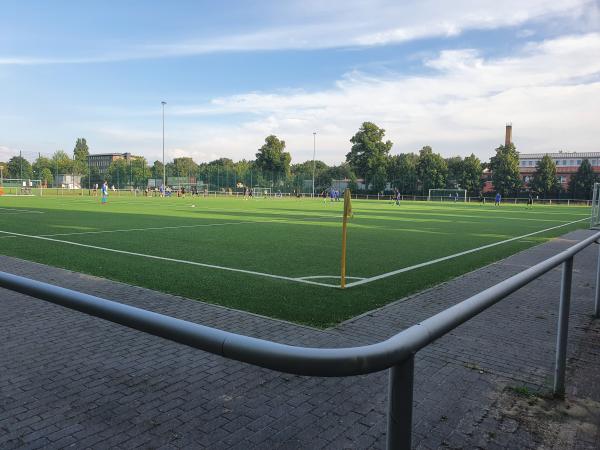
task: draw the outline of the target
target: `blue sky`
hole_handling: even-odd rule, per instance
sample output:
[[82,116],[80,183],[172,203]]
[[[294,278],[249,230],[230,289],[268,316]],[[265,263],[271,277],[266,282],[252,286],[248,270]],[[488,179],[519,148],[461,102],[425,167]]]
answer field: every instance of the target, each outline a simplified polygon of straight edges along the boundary
[[317,156],[329,163],[342,162],[349,149],[349,139],[365,120],[374,122],[386,129],[388,138],[394,142],[393,153],[417,151],[425,144],[446,156],[475,154],[486,160],[502,141],[504,123],[513,122],[515,143],[520,151],[598,151],[597,119],[600,113],[600,10],[597,0],[540,1],[366,1],[224,1],[220,2],[98,1],[1,1],[0,25],[0,161],[22,150],[24,155],[49,154],[60,148],[70,152],[77,137],[86,137],[92,152],[132,152],[154,160],[161,156],[161,100],[166,100],[166,157],[191,156],[198,162],[224,157],[252,159],[268,134],[275,134],[286,141],[294,163],[312,158],[313,131],[317,132]]

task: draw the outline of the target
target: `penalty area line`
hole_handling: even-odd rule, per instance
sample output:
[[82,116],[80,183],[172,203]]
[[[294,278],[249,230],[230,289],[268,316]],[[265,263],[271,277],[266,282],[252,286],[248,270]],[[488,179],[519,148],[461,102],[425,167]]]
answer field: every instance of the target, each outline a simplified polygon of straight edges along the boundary
[[567,226],[576,223],[589,220],[589,218],[582,219],[537,231],[505,240],[489,244],[468,250],[443,257],[428,261],[418,264],[393,271],[350,283],[346,285],[346,289],[375,281],[393,276],[398,274],[403,273],[451,259],[468,254],[517,240],[555,229]]
[[127,251],[73,242],[41,236],[30,235],[11,232],[0,230],[0,232],[9,235],[28,238],[60,243],[98,250],[127,255],[184,264],[214,269],[222,270],[282,280],[314,285],[331,288],[339,288],[335,286],[329,284],[313,281],[260,272],[215,265],[185,260]]

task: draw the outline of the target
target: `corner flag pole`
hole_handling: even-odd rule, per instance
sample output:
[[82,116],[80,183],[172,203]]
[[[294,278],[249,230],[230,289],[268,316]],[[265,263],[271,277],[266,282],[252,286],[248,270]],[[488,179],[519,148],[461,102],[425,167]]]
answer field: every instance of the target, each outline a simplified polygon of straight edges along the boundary
[[349,189],[346,189],[344,195],[344,209],[342,231],[342,245],[341,268],[341,288],[344,289],[346,285],[346,248],[347,224],[348,218],[352,216],[351,195]]

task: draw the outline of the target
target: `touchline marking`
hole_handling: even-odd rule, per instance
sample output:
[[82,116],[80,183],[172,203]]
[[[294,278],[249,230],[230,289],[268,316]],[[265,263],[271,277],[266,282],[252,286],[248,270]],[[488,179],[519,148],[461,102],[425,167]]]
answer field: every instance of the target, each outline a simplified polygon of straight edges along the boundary
[[305,221],[323,218],[329,218],[329,216],[318,216],[306,218],[278,219],[250,221],[230,222],[191,225],[173,226],[157,227],[137,228],[127,229],[105,230],[67,233],[43,234],[38,236],[45,237],[69,236],[95,234],[101,234],[121,232],[140,231],[152,231],[170,229],[199,228],[197,227],[212,227],[224,225],[262,224],[265,223],[288,223],[298,221]]
[[229,222],[205,224],[190,225],[174,226],[156,227],[140,228],[126,229],[106,230],[83,232],[63,233],[39,235],[39,236],[44,237],[67,236],[80,235],[97,234],[114,233],[119,232],[142,231],[162,230],[169,229],[198,228],[196,227],[208,227],[224,225],[233,225],[250,224],[272,222],[270,221],[244,221],[240,222]]
[[[21,214],[31,213],[34,214],[44,214],[44,212],[33,210],[25,209],[0,207],[0,215]],[[8,212],[3,212],[6,211]]]
[[347,284],[346,288],[352,287],[368,283],[392,276],[444,261],[492,247],[538,234],[555,229],[570,225],[575,223],[589,220],[589,217],[564,224],[520,236],[497,242],[489,244],[476,248],[443,257],[418,264],[393,271]]
[[[295,278],[298,280],[319,279],[329,279],[333,278],[336,279],[340,279],[340,275],[335,275],[329,276],[325,275],[322,275],[318,276],[308,276]],[[363,280],[366,278],[362,277],[346,276],[346,279],[354,279]]]
[[327,287],[332,288],[338,288],[338,286],[331,285],[308,280],[304,280],[295,278],[272,274],[240,269],[221,266],[197,262],[177,259],[121,250],[97,246],[56,239],[48,237],[22,234],[0,230],[0,233],[4,233],[10,235],[61,243],[87,248],[122,254],[147,258],[178,263],[223,270],[260,276],[277,279]]

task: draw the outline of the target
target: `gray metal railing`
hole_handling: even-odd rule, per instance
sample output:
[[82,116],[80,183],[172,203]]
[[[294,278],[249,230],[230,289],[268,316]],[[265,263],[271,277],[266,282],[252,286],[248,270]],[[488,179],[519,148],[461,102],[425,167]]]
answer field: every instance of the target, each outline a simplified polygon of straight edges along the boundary
[[[391,449],[409,449],[411,445],[414,371],[414,355],[421,349],[535,279],[563,263],[555,366],[554,391],[558,396],[564,394],[566,355],[573,259],[576,254],[591,244],[600,240],[600,231],[564,251],[445,310],[379,343],[359,347],[341,348],[312,348],[292,346],[224,331],[48,284],[0,271],[0,287],[18,292],[111,321],[125,326],[232,359],[275,370],[300,375],[331,377],[360,375],[389,369],[389,388],[387,446]],[[600,316],[600,252],[594,310],[596,318]]]

